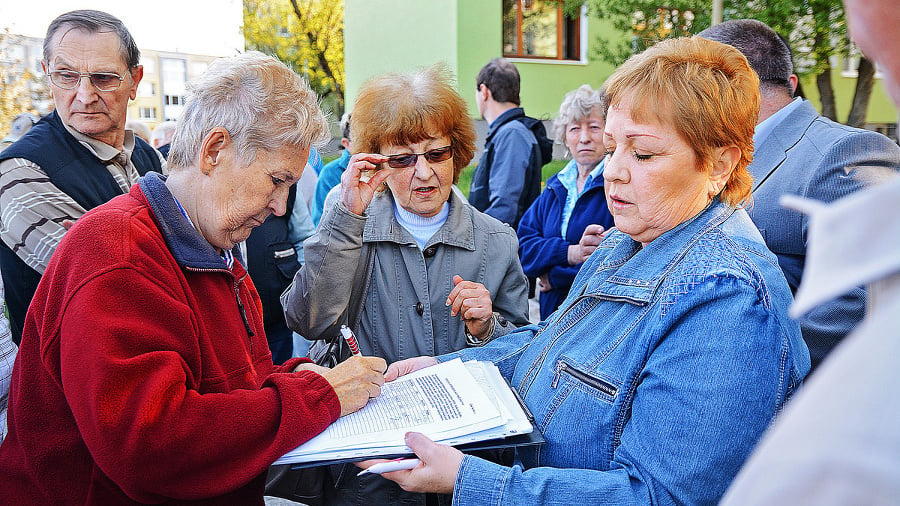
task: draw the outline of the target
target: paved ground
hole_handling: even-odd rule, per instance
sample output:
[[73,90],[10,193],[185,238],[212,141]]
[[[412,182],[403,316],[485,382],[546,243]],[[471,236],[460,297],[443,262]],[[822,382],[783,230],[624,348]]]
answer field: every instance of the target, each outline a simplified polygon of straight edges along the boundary
[[532,323],[536,323],[540,322],[540,310],[539,303],[537,298],[532,298],[528,300],[529,306],[529,319]]
[[288,506],[301,505],[302,503],[295,502],[285,499],[273,497],[268,497],[264,497],[266,506]]

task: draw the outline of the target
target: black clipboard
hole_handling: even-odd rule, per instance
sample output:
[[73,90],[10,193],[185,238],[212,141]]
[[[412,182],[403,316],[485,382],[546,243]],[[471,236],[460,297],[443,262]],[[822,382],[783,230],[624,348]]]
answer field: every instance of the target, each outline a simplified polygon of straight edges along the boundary
[[[483,450],[508,448],[513,447],[537,445],[547,442],[536,428],[531,433],[525,434],[520,434],[503,438],[481,441],[454,446],[464,453]],[[394,459],[415,456],[412,452],[379,455],[361,458],[357,457],[319,461],[285,464],[280,465],[290,466],[292,470],[338,464],[350,463],[373,459]]]
[[[532,431],[524,434],[518,434],[506,437],[468,443],[453,446],[464,453],[486,450],[525,446],[539,445],[547,442],[534,424],[534,417],[515,388],[510,388],[532,426]],[[285,464],[280,465],[289,466],[293,470],[331,465],[350,463],[373,459],[394,459],[415,456],[411,452],[363,457],[354,457],[308,462]]]

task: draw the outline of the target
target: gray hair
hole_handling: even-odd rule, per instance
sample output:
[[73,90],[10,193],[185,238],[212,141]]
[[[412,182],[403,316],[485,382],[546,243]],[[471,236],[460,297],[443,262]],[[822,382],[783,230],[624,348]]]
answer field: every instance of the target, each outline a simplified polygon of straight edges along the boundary
[[776,31],[764,23],[754,19],[738,19],[727,21],[710,27],[696,34],[700,37],[729,45],[739,50],[747,59],[749,64],[759,77],[761,88],[777,88],[784,89],[789,94],[794,94],[789,79],[793,72],[792,52],[786,41]]
[[126,129],[132,130],[135,136],[139,137],[143,140],[148,143],[150,142],[151,134],[151,130],[149,126],[142,121],[138,120],[127,120],[125,126]]
[[286,145],[302,147],[321,147],[327,139],[329,131],[327,121],[318,104],[318,98],[305,80],[277,59],[254,50],[234,56],[215,60],[204,74],[189,84],[186,104],[177,125],[168,161],[170,169],[191,166],[200,151],[203,140],[214,128],[223,127],[228,131],[234,143],[239,162],[246,166],[255,160],[257,150],[274,151]]
[[350,133],[350,126],[351,112],[345,112],[342,116],[340,122],[340,126],[342,137],[351,140]]
[[48,28],[43,45],[43,59],[48,65],[51,60],[53,38],[56,33],[64,28],[68,31],[74,29],[82,30],[92,34],[104,32],[115,32],[120,42],[121,55],[129,70],[136,67],[140,64],[140,52],[130,33],[121,20],[105,12],[94,10],[76,10],[61,15],[52,21]]
[[606,115],[604,88],[595,90],[589,85],[585,84],[566,94],[557,116],[553,121],[553,132],[555,141],[565,146],[566,128],[570,123],[578,122],[591,116],[594,111],[599,109],[604,120]]
[[176,127],[176,121],[164,121],[156,126],[153,130],[150,138],[153,145],[155,147],[161,146],[170,142],[174,134]]

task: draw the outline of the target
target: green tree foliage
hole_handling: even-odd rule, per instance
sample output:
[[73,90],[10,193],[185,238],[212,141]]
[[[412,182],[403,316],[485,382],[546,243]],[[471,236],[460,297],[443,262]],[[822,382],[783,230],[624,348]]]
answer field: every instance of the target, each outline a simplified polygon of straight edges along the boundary
[[[856,91],[847,123],[856,126],[864,126],[867,107],[874,82],[874,68],[870,60],[856,53],[849,42],[842,0],[724,0],[724,20],[750,18],[765,22],[789,41],[794,52],[795,70],[798,75],[815,75],[824,116],[837,120],[834,92],[831,85],[832,73],[831,56],[860,56]],[[599,58],[618,66],[630,55],[640,51],[662,39],[694,34],[711,25],[711,0],[675,0],[664,2],[657,0],[587,0],[591,13],[611,23],[617,31],[631,37],[598,37],[594,51]],[[564,0],[568,12],[575,13],[585,0]]]
[[276,57],[307,78],[312,88],[322,97],[323,106],[339,116],[344,111],[344,73],[343,0],[243,0],[244,36],[247,49],[254,49]]

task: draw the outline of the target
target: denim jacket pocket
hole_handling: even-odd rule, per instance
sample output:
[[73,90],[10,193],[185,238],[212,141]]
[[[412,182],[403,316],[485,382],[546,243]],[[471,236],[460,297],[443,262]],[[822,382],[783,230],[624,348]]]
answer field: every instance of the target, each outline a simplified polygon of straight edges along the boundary
[[587,370],[583,367],[573,364],[571,360],[562,356],[555,364],[555,372],[551,386],[551,388],[557,388],[561,379],[564,381],[569,380],[574,381],[576,387],[607,402],[613,402],[618,392],[618,387],[612,382],[599,376],[596,372]]

